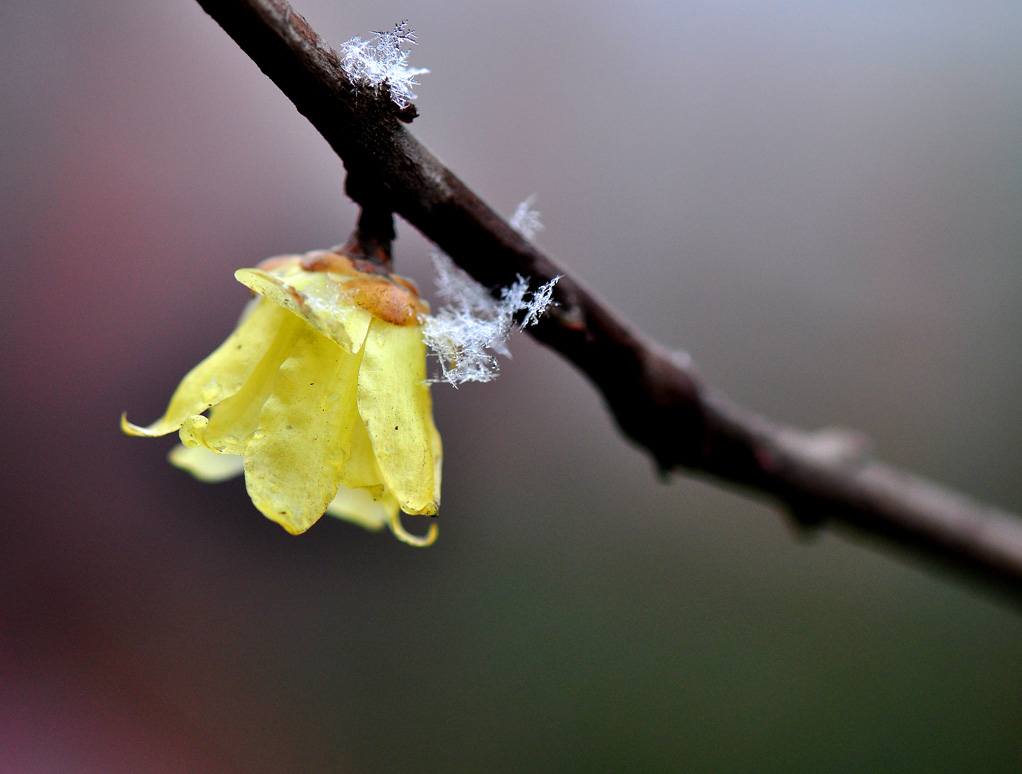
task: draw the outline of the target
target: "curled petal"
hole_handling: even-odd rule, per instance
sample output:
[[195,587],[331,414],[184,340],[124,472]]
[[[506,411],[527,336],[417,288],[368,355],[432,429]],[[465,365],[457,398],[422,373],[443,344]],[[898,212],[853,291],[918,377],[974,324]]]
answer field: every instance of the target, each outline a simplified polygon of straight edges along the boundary
[[440,534],[436,528],[436,522],[432,520],[429,524],[429,529],[421,538],[406,531],[401,522],[401,513],[394,513],[390,518],[390,530],[396,538],[403,543],[420,548],[424,548],[431,545],[436,542],[436,536]]
[[372,315],[345,302],[342,284],[325,272],[305,272],[296,266],[288,273],[284,267],[285,278],[259,269],[241,269],[234,274],[237,280],[274,303],[298,316],[314,329],[351,353],[359,352],[365,339]]
[[[282,365],[292,354],[295,343],[304,332],[309,330],[300,319],[278,307],[279,326],[268,348],[243,385],[236,393],[219,403],[210,411],[208,422],[197,422],[204,416],[187,419],[182,427],[182,442],[187,446],[201,445],[215,452],[240,455],[244,454],[251,434],[257,429],[262,408],[275,386],[278,373]],[[263,303],[271,305],[269,301]]]
[[384,492],[377,500],[366,489],[351,489],[342,486],[337,495],[327,508],[327,514],[352,522],[370,530],[377,531],[386,525],[398,539],[410,545],[421,547],[431,546],[439,535],[436,523],[431,523],[426,535],[421,537],[413,535],[405,530],[402,524],[397,501],[390,492]]
[[188,417],[202,412],[235,393],[240,389],[267,349],[279,324],[282,311],[275,304],[257,303],[248,307],[236,329],[222,345],[186,375],[172,397],[164,416],[146,428],[129,423],[123,415],[120,426],[124,432],[130,435],[150,437],[162,436],[179,429]]
[[435,522],[431,522],[429,529],[425,536],[419,537],[407,532],[403,527],[401,522],[399,513],[395,513],[391,518],[389,524],[392,532],[399,540],[413,546],[420,547],[427,547],[433,544],[436,540],[438,536],[438,528]]
[[242,456],[231,454],[220,454],[200,446],[189,447],[182,445],[176,445],[169,454],[169,460],[173,465],[190,473],[196,478],[207,483],[217,483],[231,478],[242,473],[244,469],[244,461]]
[[179,434],[182,445],[188,448],[206,448],[211,451],[204,443],[205,431],[209,421],[208,417],[200,414],[188,417],[182,425]]
[[337,493],[349,457],[351,432],[360,423],[355,398],[361,353],[354,356],[310,328],[302,327],[289,356],[280,368],[272,392],[263,404],[258,420],[258,430],[252,434],[245,449],[246,483],[250,497],[259,510],[294,534],[302,533],[320,518]]

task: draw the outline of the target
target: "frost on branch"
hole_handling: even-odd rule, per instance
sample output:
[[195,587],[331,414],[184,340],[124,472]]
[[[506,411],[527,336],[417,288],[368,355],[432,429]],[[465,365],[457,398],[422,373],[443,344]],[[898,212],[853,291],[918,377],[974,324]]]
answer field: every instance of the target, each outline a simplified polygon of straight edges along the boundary
[[502,289],[499,300],[492,297],[485,288],[456,266],[448,256],[436,249],[432,255],[436,278],[437,294],[449,304],[422,321],[422,332],[426,343],[438,357],[442,374],[440,379],[455,386],[466,381],[486,382],[496,377],[498,371],[497,354],[511,357],[506,342],[515,327],[514,315],[524,312],[519,328],[523,328],[536,323],[552,302],[552,290],[559,277],[530,292],[528,280],[520,276],[511,286]]
[[416,44],[414,32],[408,26],[407,20],[394,26],[394,31],[382,32],[374,31],[373,37],[365,41],[356,36],[341,46],[341,65],[353,83],[377,90],[388,84],[392,101],[400,108],[406,108],[415,97],[411,87],[418,85],[415,76],[430,72],[425,68],[407,68],[409,52],[403,49],[402,44]]

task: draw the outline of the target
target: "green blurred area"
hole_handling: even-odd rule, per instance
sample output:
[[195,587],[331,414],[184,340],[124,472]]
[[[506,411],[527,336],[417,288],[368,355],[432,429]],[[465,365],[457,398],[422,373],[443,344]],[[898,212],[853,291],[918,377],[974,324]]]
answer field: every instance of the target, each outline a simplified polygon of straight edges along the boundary
[[[0,221],[3,231],[3,507],[0,522],[0,769],[12,772],[375,772],[408,771],[1016,772],[1022,769],[1022,616],[1008,601],[941,570],[838,533],[802,534],[770,507],[682,475],[662,483],[648,460],[619,436],[596,394],[566,363],[519,335],[496,383],[432,391],[446,452],[439,544],[425,551],[328,519],[297,539],[258,516],[239,482],[204,486],[165,464],[167,443],[124,438],[116,426],[121,410],[140,423],[158,416],[180,376],[228,334],[246,297],[232,271],[271,255],[328,246],[344,240],[358,215],[343,194],[343,168],[307,123],[193,2],[38,3],[0,8]],[[503,215],[533,192],[547,228],[537,241],[659,341],[689,352],[710,381],[752,409],[806,428],[841,425],[866,432],[882,458],[1016,512],[1022,508],[1019,479],[1022,204],[1022,10],[1011,4],[589,3],[510,5],[309,2],[296,6],[334,45],[408,17],[420,40],[410,64],[425,67],[413,131]],[[399,221],[398,268],[431,289],[427,242]]]

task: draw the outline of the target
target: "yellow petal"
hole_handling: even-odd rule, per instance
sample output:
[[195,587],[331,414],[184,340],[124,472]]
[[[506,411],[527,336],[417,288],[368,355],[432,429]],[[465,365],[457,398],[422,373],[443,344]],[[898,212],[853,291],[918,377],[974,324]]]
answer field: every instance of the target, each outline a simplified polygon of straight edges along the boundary
[[216,405],[210,412],[208,421],[200,424],[197,417],[187,420],[182,428],[182,441],[186,446],[201,445],[216,452],[231,454],[244,454],[250,435],[256,430],[261,410],[272,391],[281,366],[291,355],[295,343],[303,331],[308,329],[300,319],[278,307],[274,307],[279,321],[279,326],[269,347],[254,368],[243,386],[234,394]]
[[240,389],[269,346],[281,317],[281,310],[272,303],[259,303],[249,306],[235,330],[222,345],[186,375],[171,398],[165,415],[146,428],[129,423],[123,415],[120,428],[129,435],[152,437],[161,436],[179,429],[184,421],[190,416],[198,414],[235,393]]
[[439,504],[439,470],[441,451],[438,434],[433,423],[429,389],[425,381],[425,346],[418,326],[396,326],[374,318],[367,335],[358,383],[358,408],[365,425],[386,486],[395,494],[402,510],[412,514],[435,515]]
[[205,430],[209,422],[208,416],[201,415],[193,415],[187,418],[182,425],[179,434],[182,445],[188,448],[206,448],[204,442]]
[[386,486],[374,453],[373,448],[363,421],[360,416],[350,437],[350,456],[346,465],[341,482],[342,486],[351,489],[365,489],[375,499],[381,498],[386,490]]
[[238,281],[304,320],[317,331],[335,342],[351,354],[361,350],[372,315],[354,306],[344,298],[343,284],[324,272],[308,272],[296,270],[283,278],[259,269],[241,269],[234,274]]
[[209,483],[216,483],[226,480],[242,473],[244,468],[243,459],[240,455],[226,454],[219,454],[201,446],[195,447],[189,447],[182,445],[176,445],[169,454],[169,460],[173,465],[190,473],[199,480]]
[[326,512],[335,517],[352,522],[372,531],[377,531],[389,523],[398,511],[398,504],[393,495],[383,496],[377,499],[365,489],[352,489],[342,486],[335,497],[328,506]]
[[431,451],[433,456],[433,481],[436,503],[439,507],[439,501],[441,488],[442,468],[442,444],[441,437],[433,421],[431,401],[428,410],[428,417],[427,426],[430,436]]
[[258,429],[252,435],[245,450],[245,474],[249,495],[259,510],[294,534],[302,533],[320,518],[337,493],[348,458],[351,432],[359,421],[356,399],[358,372],[361,353],[353,355],[304,325],[291,350],[291,355],[280,368],[272,392],[263,405],[258,421]]

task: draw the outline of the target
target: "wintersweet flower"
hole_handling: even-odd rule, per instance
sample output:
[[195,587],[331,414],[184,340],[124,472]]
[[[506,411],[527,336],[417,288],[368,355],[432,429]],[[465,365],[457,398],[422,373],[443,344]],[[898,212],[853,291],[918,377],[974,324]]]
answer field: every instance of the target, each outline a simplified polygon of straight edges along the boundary
[[256,294],[229,339],[184,377],[162,418],[145,428],[121,419],[122,430],[132,436],[159,437],[178,430],[182,444],[171,452],[171,462],[205,481],[219,481],[243,471],[248,492],[257,509],[295,535],[304,532],[326,512],[375,530],[387,524],[398,538],[416,545],[429,545],[436,537],[435,524],[422,539],[408,534],[402,526],[399,513],[436,515],[439,503],[442,452],[440,438],[433,421],[420,322],[428,310],[410,281],[374,271],[371,265],[331,252],[319,251],[300,256],[285,256],[264,261],[259,268],[238,270],[234,276]]

